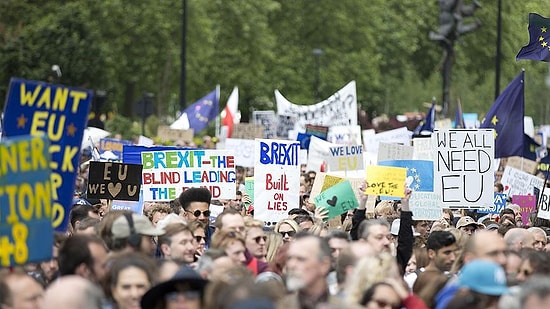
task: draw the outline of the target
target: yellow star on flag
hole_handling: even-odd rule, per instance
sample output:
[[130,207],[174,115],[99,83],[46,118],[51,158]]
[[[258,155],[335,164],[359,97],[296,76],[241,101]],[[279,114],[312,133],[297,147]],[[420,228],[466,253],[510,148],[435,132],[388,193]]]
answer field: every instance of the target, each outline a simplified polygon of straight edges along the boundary
[[68,127],[67,125],[67,135],[74,137],[75,133],[76,133],[77,129],[72,122]]
[[24,114],[21,114],[21,116],[17,118],[17,128],[21,128],[24,129],[27,121],[29,119],[25,118]]
[[543,47],[547,47],[548,45],[548,43],[544,41],[541,43],[542,48]]
[[495,126],[496,126],[499,120],[498,119],[495,114],[491,120],[491,123]]
[[547,32],[547,28],[546,27],[542,27],[541,30],[542,34],[543,33]]
[[543,35],[542,37],[541,35],[538,40],[541,41],[545,40],[544,39]]

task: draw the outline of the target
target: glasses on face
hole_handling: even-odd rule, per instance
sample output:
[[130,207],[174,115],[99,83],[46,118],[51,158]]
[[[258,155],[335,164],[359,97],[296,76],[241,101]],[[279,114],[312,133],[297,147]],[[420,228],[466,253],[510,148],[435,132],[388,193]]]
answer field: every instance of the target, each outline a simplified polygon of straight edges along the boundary
[[394,309],[400,309],[401,307],[401,305],[400,304],[396,305],[391,303],[384,300],[378,300],[374,299],[370,301],[373,302],[380,308],[389,308],[387,307]]
[[194,236],[195,240],[199,243],[203,240],[205,240],[205,237],[201,236]]
[[287,234],[289,237],[293,237],[296,233],[295,231],[279,231],[279,233],[284,237],[286,237]]
[[165,300],[168,302],[175,302],[177,301],[179,296],[183,296],[186,300],[196,300],[200,298],[200,292],[196,291],[176,291],[168,293],[165,296]]
[[188,212],[193,214],[196,218],[200,217],[201,213],[202,213],[204,217],[209,217],[211,213],[210,210],[206,210],[201,212],[200,210],[195,210],[194,212],[188,211]]
[[258,245],[262,239],[265,243],[267,239],[267,236],[258,236],[254,238],[253,238]]

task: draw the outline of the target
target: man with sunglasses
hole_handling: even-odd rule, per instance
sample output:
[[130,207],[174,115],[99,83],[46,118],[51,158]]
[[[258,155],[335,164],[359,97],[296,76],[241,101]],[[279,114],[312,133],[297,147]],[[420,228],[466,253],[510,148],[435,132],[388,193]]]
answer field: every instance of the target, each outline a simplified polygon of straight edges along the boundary
[[212,196],[209,190],[205,188],[189,188],[181,193],[179,197],[179,202],[183,209],[183,217],[190,223],[194,221],[200,221],[205,227],[206,244],[205,247],[208,248],[214,229],[210,224],[210,211],[209,209]]
[[245,222],[245,244],[246,250],[245,254],[247,266],[255,275],[267,271],[268,266],[266,258],[267,249],[266,244],[267,237],[263,229],[264,225],[262,221],[249,218]]

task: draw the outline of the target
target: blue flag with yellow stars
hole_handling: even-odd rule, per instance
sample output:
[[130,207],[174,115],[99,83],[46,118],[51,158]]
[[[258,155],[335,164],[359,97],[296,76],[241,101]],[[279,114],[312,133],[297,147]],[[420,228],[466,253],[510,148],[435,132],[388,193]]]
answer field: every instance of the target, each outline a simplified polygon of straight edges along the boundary
[[550,62],[550,19],[546,18],[534,13],[529,13],[529,24],[528,29],[530,37],[529,45],[523,46],[516,57],[516,60],[524,59]]
[[504,90],[495,101],[493,105],[482,121],[480,128],[491,128],[495,129],[495,158],[498,158],[523,155],[524,117],[524,71],[522,71]]
[[207,127],[209,122],[217,117],[219,113],[219,88],[217,87],[216,89],[187,108],[183,111],[187,116],[190,128],[197,132],[201,131]]

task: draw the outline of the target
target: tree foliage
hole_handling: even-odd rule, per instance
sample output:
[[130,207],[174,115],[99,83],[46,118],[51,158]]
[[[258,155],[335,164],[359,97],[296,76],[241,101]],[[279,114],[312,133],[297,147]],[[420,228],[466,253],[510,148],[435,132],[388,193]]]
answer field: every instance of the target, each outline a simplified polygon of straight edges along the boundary
[[[331,0],[315,1],[303,0],[285,1],[281,0],[213,1],[187,0],[186,97],[188,104],[203,96],[220,83],[222,107],[234,85],[240,88],[240,108],[246,120],[253,110],[275,109],[273,90],[278,89],[291,101],[302,104],[310,104],[329,96],[351,80],[357,80],[358,100],[362,108],[374,115],[384,113],[392,115],[408,111],[426,111],[422,103],[441,96],[441,80],[442,50],[437,42],[428,40],[428,33],[438,28],[438,4],[436,0]],[[0,2],[0,96],[5,97],[10,77],[44,80],[99,90],[107,90],[108,97],[104,112],[113,112],[134,118],[133,105],[145,92],[155,93],[156,112],[160,122],[166,122],[179,111],[180,57],[182,34],[182,0],[137,1],[121,0],[90,1],[86,0],[45,0],[39,5],[29,0],[6,0]],[[474,32],[462,36],[456,48],[451,91],[451,112],[459,99],[464,111],[482,115],[494,101],[497,5],[492,1],[482,1],[484,6],[474,14],[484,25]],[[549,89],[545,82],[548,70],[544,63],[528,61],[515,62],[516,52],[528,42],[528,12],[544,13],[544,2],[503,1],[502,16],[502,56],[501,91],[522,69],[526,68],[526,114],[533,116],[537,124],[548,123]],[[61,67],[63,74],[58,80],[50,69],[55,63]],[[322,50],[321,54],[314,55],[313,49]]]

